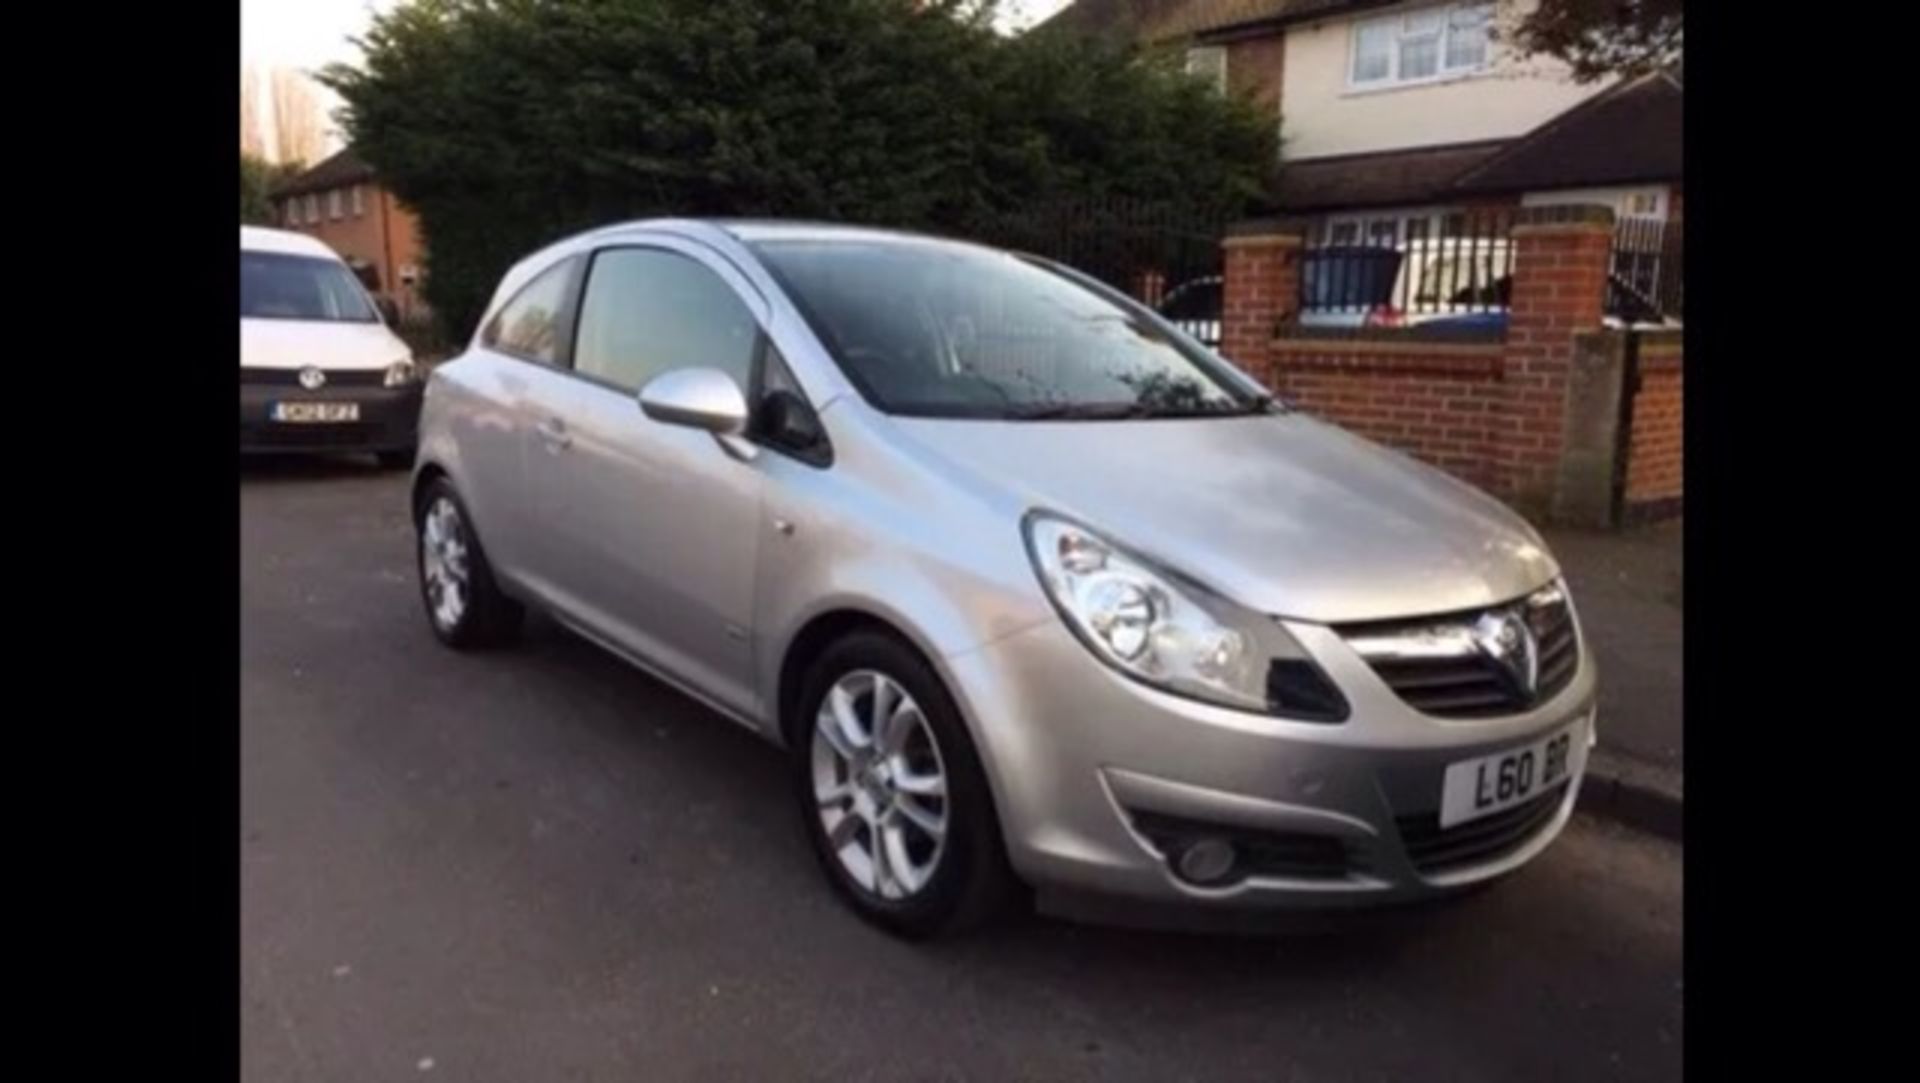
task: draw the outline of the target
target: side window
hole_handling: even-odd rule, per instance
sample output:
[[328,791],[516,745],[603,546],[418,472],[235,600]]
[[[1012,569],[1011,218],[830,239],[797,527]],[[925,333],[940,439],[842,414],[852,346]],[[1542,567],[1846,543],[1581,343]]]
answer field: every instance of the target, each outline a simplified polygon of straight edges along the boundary
[[567,259],[534,278],[500,310],[488,325],[483,338],[486,346],[522,359],[550,365],[562,363],[562,350],[566,335],[565,308],[577,259]]
[[592,262],[582,303],[574,360],[574,370],[634,391],[662,372],[696,366],[719,368],[734,376],[743,390],[750,388],[759,328],[750,310],[728,284],[697,260],[671,251],[647,248],[619,248],[600,251]]

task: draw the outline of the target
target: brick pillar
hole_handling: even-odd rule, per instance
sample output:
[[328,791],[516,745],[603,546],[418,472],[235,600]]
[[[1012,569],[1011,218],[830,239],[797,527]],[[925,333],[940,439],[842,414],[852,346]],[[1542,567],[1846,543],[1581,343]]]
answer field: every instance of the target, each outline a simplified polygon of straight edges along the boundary
[[1300,250],[1304,233],[1298,223],[1274,220],[1244,222],[1233,227],[1224,241],[1223,304],[1220,353],[1270,386],[1277,382],[1271,359],[1271,344],[1281,324],[1293,318],[1298,307]]
[[1568,434],[1571,378],[1581,338],[1601,330],[1611,246],[1612,212],[1604,206],[1525,207],[1518,212],[1512,234],[1515,250],[1508,333],[1504,352],[1502,399],[1495,433],[1496,479],[1502,495],[1522,509],[1541,515],[1553,511]]

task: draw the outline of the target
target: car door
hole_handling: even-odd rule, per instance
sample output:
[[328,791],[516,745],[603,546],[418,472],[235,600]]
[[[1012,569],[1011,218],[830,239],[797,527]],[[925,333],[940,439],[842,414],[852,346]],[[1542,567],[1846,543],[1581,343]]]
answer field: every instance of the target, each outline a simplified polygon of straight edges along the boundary
[[527,451],[527,480],[542,573],[557,609],[586,633],[744,714],[754,714],[751,631],[761,476],[753,464],[729,456],[710,433],[650,420],[637,404],[638,389],[663,372],[694,366],[721,369],[748,390],[763,339],[766,302],[726,260],[694,243],[666,238],[601,248],[592,253],[580,294],[570,365],[542,389]]
[[530,429],[545,413],[537,408],[542,397],[553,393],[553,382],[567,361],[578,280],[585,258],[569,256],[538,272],[514,292],[482,330],[477,347],[462,359],[459,386],[441,390],[458,401],[444,407],[453,445],[460,449],[459,484],[496,575],[536,596],[545,594],[538,549],[544,539],[534,531],[525,473]]

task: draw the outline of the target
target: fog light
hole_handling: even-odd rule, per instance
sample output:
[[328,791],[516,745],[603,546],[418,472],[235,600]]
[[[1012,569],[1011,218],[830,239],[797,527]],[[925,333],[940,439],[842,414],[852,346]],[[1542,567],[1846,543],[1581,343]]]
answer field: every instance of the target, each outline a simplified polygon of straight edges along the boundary
[[1176,870],[1182,878],[1197,884],[1212,884],[1226,879],[1233,871],[1238,856],[1232,844],[1221,838],[1204,838],[1187,845],[1178,855],[1175,864]]

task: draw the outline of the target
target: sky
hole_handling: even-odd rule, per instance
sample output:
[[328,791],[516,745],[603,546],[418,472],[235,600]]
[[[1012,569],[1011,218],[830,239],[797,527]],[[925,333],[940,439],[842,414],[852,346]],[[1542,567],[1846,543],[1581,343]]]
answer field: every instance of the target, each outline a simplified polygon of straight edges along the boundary
[[[396,0],[241,0],[241,66],[265,69],[285,67],[311,72],[335,61],[358,61],[360,52],[347,40],[367,28],[372,11],[390,9]],[[336,95],[314,83],[314,90],[329,113],[341,103]],[[337,131],[329,130],[329,152],[338,148],[341,140]],[[262,116],[266,128],[271,128],[270,112]]]

